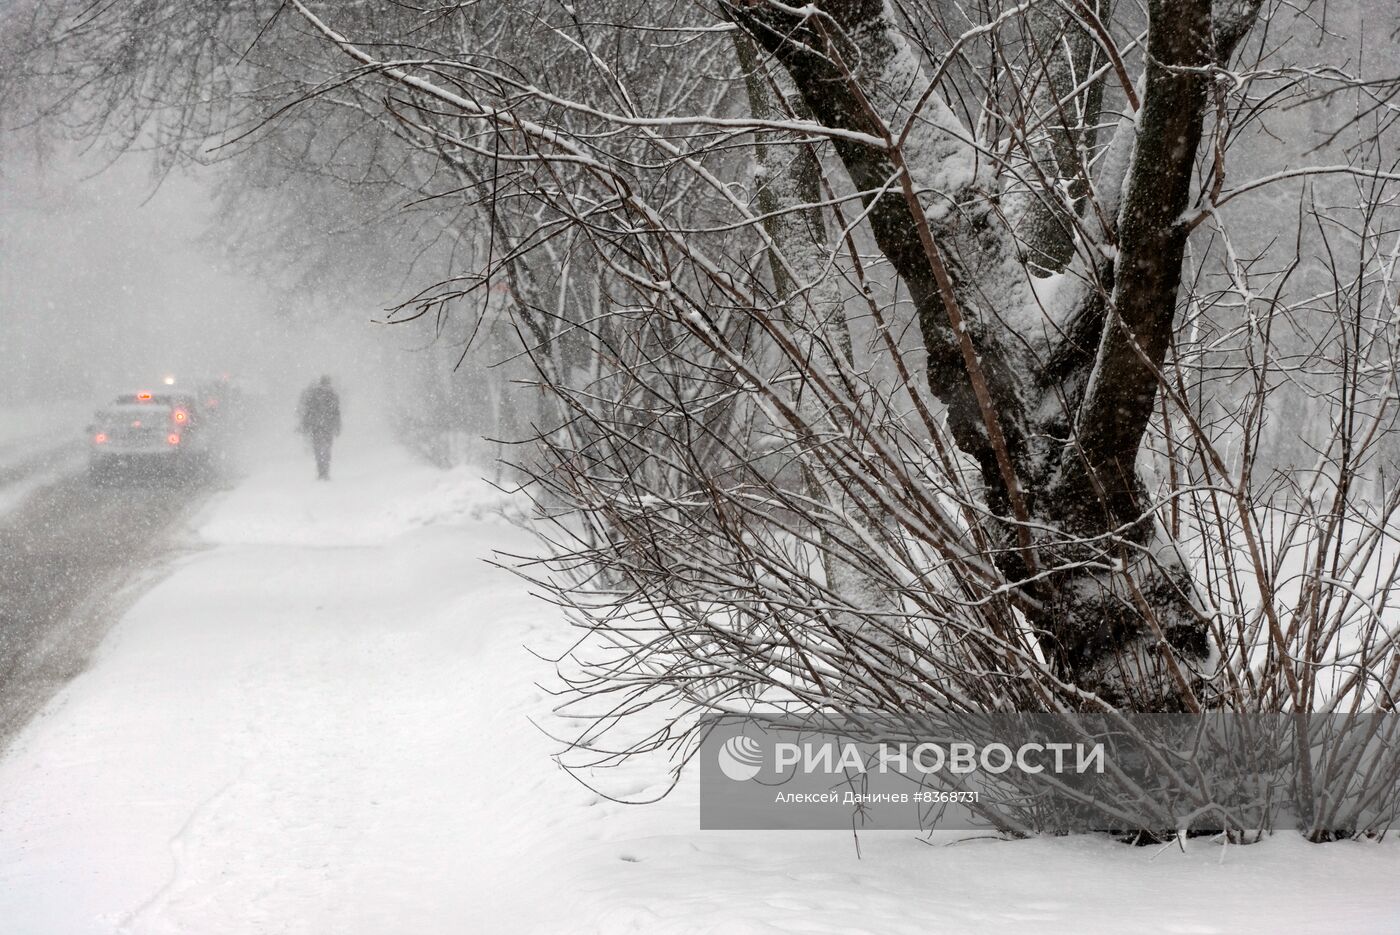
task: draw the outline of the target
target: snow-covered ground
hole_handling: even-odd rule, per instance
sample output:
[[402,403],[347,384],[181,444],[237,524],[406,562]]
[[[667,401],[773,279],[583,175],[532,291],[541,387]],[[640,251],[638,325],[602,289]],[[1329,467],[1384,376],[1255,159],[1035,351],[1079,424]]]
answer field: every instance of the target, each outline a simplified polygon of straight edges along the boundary
[[[496,548],[527,549],[526,536],[497,513],[506,501],[470,471],[436,472],[376,435],[344,438],[330,485],[313,482],[310,457],[288,440],[235,489],[215,496],[188,532],[193,548],[115,626],[89,670],[64,689],[0,760],[0,931],[3,935],[326,933],[843,933],[1400,932],[1400,846],[1353,843],[1311,846],[1288,834],[1254,847],[1129,848],[1095,837],[1003,842],[889,833],[861,837],[828,833],[700,833],[693,782],[655,806],[628,807],[601,799],[551,763],[552,743],[529,720],[548,722],[550,667],[525,650],[556,651],[571,639],[549,608],[529,597],[520,581],[482,561]],[[628,790],[640,798],[660,787],[659,774]]]
[[47,401],[0,406],[0,515],[20,504],[33,490],[75,467],[81,460],[84,428],[93,408],[86,403],[69,401]]
[[60,400],[6,405],[0,406],[0,466],[19,458],[40,451],[74,443],[82,439],[84,426],[94,407],[86,403]]

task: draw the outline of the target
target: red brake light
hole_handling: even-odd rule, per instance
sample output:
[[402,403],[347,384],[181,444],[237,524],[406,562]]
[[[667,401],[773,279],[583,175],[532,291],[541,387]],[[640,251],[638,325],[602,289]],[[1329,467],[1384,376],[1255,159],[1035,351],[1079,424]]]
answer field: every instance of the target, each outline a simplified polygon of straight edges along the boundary
[[152,394],[149,392],[143,392],[136,394],[136,398],[140,401],[150,401],[152,398]]
[[95,434],[93,440],[95,444],[105,444],[108,440],[107,434],[99,432],[100,433]]
[[178,408],[173,411],[172,416],[175,422],[183,424],[188,420],[188,414],[183,408]]
[[167,437],[167,442],[171,445],[178,445],[181,439],[180,435],[175,433],[170,433]]

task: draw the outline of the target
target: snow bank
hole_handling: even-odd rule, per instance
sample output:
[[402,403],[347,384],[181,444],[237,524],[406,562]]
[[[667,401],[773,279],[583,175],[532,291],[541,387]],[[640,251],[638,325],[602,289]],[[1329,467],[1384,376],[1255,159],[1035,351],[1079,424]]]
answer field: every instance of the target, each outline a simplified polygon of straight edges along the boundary
[[[512,577],[484,563],[493,548],[525,549],[522,533],[495,514],[502,497],[467,471],[436,472],[379,439],[346,436],[330,484],[315,483],[309,455],[287,444],[196,520],[191,551],[114,628],[91,669],[68,686],[0,761],[0,931],[5,935],[327,933],[473,933],[1074,932],[1392,932],[1400,930],[1400,846],[1348,843],[1312,847],[1288,835],[1252,848],[1133,849],[1093,837],[1011,843],[891,834],[852,836],[827,833],[699,833],[695,785],[687,781],[659,806],[627,807],[594,794],[552,764],[553,743],[529,722],[556,729],[541,682],[552,670],[524,648],[561,653],[574,637]],[[604,777],[610,792],[645,799],[665,787],[659,763]]]
[[433,524],[458,524],[497,515],[510,504],[507,496],[481,478],[482,469],[466,465],[447,472],[410,459],[408,454],[391,443],[373,445],[351,436],[335,455],[332,483],[287,483],[312,462],[308,452],[299,468],[295,451],[284,451],[285,471],[258,471],[227,496],[203,522],[197,533],[204,542],[227,545],[307,545],[374,546],[387,544],[396,537]]
[[0,406],[0,516],[19,506],[31,493],[77,467],[84,452],[84,429],[93,409],[86,404],[68,401],[59,401]]
[[8,463],[15,456],[30,455],[45,448],[74,443],[83,438],[83,430],[94,407],[86,403],[69,401],[57,401],[0,406],[0,464]]

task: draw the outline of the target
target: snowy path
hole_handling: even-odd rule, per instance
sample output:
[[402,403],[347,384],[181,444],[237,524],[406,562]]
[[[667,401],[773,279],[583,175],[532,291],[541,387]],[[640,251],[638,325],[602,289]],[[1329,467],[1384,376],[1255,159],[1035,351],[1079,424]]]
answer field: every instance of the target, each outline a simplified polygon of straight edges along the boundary
[[516,735],[535,743],[535,764],[549,774],[546,746],[491,684],[483,646],[520,639],[522,601],[512,580],[478,561],[512,528],[496,521],[425,527],[423,520],[469,510],[485,487],[417,465],[391,445],[368,444],[342,452],[336,483],[315,485],[305,455],[291,448],[211,506],[199,535],[217,548],[186,556],[171,576],[140,600],[110,635],[89,672],[76,680],[16,741],[0,771],[0,930],[9,933],[306,931],[311,932],[461,931],[444,921],[510,913],[513,892],[527,906],[530,889],[507,877],[521,862],[501,859],[514,840],[485,793],[494,776],[485,742]]
[[[469,472],[437,473],[380,439],[348,437],[331,485],[314,484],[307,455],[288,445],[235,490],[217,497],[193,525],[207,548],[192,552],[113,629],[90,670],[61,692],[0,762],[0,930],[4,935],[328,933],[669,932],[1167,933],[1400,932],[1400,847],[1347,844],[1311,847],[1288,835],[1251,849],[1134,850],[1094,838],[932,846],[903,834],[865,835],[859,859],[848,835],[819,833],[699,833],[692,784],[656,807],[630,808],[600,800],[551,764],[549,743],[526,719],[547,717],[547,700],[533,683],[551,675],[521,644],[552,651],[568,640],[548,608],[530,599],[518,581],[480,561],[494,548],[523,546],[523,534],[492,514],[499,497]],[[643,778],[626,789],[642,797],[660,778]]]

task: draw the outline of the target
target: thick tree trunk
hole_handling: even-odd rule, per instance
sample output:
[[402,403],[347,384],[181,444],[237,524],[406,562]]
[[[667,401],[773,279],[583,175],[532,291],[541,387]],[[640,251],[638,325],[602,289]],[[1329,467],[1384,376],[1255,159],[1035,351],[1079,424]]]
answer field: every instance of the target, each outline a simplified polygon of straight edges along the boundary
[[[980,466],[990,510],[1007,519],[1007,547],[997,562],[1012,581],[1024,580],[1033,569],[1054,571],[1022,587],[1044,609],[1032,615],[1063,675],[1112,702],[1147,710],[1176,710],[1197,705],[1193,670],[1209,653],[1206,621],[1194,605],[1189,572],[1152,518],[1135,465],[1173,328],[1187,231],[1184,221],[1203,126],[1212,64],[1229,54],[1253,22],[1256,0],[1175,0],[1149,0],[1148,62],[1137,121],[1123,125],[1122,200],[1117,205],[1117,257],[1100,269],[1103,292],[1087,290],[1059,340],[1038,343],[1047,329],[1027,284],[1033,271],[993,209],[971,135],[936,96],[920,99],[928,82],[883,0],[831,0],[799,8],[751,0],[725,4],[726,13],[783,65],[813,116],[825,125],[891,141],[884,148],[838,136],[832,144],[867,205],[867,218],[878,246],[908,288],[919,314],[931,391],[946,405],[953,438]],[[903,169],[920,203],[899,197]],[[1060,413],[1049,400],[1064,397],[1071,408]],[[1035,528],[1034,546],[1026,549],[1026,530]]]
[[[1089,77],[1106,60],[1093,35],[1080,24],[1080,13],[1054,7],[1029,12],[1029,54],[1043,72],[1036,97],[1045,127],[1032,127],[1029,132],[1044,139],[1036,146],[1034,171],[1047,183],[1046,189],[1031,197],[1018,227],[1034,273],[1044,275],[1064,271],[1075,251],[1075,225],[1085,206],[1090,187],[1088,159],[1095,145],[1107,73],[1089,81]],[[1103,21],[1110,19],[1111,0],[1085,0],[1083,15],[1092,15]]]
[[[921,157],[908,163],[918,188],[943,196],[927,212],[952,276],[965,292],[959,312],[986,375],[999,428],[1014,459],[1030,462],[1025,401],[1030,364],[999,318],[999,309],[1027,307],[1032,299],[1009,237],[1002,236],[987,205],[968,195],[978,184],[978,167],[947,106],[935,99],[925,105],[930,113],[914,127],[904,149]],[[898,133],[921,87],[918,66],[878,0],[821,4],[823,14],[802,19],[761,3],[727,8],[764,49],[783,64],[810,113],[823,125],[876,136]],[[994,511],[1010,515],[1009,494],[974,386],[910,205],[898,195],[898,170],[888,151],[838,137],[833,144],[857,189],[866,193],[867,219],[879,247],[907,287],[918,311],[931,390],[947,406],[950,429],[959,446],[979,463]]]

